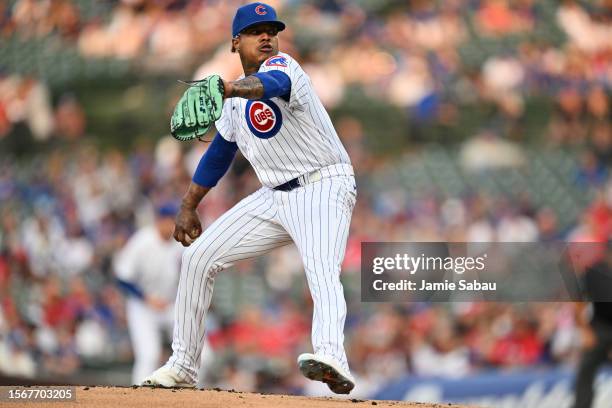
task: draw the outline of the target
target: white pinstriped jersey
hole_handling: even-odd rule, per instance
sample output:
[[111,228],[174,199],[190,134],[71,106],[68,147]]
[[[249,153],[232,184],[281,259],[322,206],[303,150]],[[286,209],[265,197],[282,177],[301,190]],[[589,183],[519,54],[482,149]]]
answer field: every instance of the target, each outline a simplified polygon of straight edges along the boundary
[[337,134],[327,113],[315,92],[310,79],[297,62],[287,54],[281,53],[263,62],[258,72],[279,70],[287,74],[291,81],[291,93],[288,101],[279,96],[266,100],[249,100],[237,97],[226,99],[221,117],[216,123],[217,130],[226,140],[237,143],[240,150],[253,167],[260,181],[264,186],[272,188],[300,176],[330,165],[339,164],[350,164],[350,159]]

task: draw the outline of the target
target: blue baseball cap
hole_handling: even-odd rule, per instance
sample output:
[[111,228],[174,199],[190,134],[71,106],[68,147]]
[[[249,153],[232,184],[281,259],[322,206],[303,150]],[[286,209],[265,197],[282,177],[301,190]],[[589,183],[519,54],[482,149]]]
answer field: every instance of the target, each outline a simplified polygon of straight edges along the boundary
[[272,23],[276,25],[280,31],[284,30],[286,26],[283,22],[278,20],[277,17],[276,12],[272,6],[263,3],[257,2],[255,3],[251,3],[238,8],[234,17],[232,25],[232,37],[236,37],[240,32],[249,27],[261,23]]
[[164,202],[157,206],[156,211],[156,213],[159,218],[166,217],[174,217],[178,214],[179,210],[179,204],[173,201],[167,201],[169,202]]

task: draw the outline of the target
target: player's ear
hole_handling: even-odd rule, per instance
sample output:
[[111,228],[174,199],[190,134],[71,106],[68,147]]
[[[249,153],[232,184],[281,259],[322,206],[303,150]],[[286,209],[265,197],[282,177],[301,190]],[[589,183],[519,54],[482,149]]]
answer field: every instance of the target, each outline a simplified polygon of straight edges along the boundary
[[239,39],[239,37],[235,37],[231,39],[233,40],[232,41],[231,52],[234,53],[238,51]]

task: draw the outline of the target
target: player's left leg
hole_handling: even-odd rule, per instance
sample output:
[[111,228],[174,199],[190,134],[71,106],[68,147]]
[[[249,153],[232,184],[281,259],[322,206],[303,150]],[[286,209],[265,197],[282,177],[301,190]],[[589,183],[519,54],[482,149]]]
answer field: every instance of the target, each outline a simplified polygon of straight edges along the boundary
[[342,285],[340,281],[340,271],[345,252],[351,218],[356,196],[354,178],[350,176],[338,176],[324,179],[289,192],[277,192],[283,196],[283,205],[279,207],[279,218],[293,239],[301,254],[314,306],[312,329],[312,337],[314,356],[307,355],[302,358],[305,364],[313,364],[309,367],[300,367],[303,373],[312,379],[327,382],[333,392],[345,393],[352,389],[352,384],[347,387],[326,381],[326,367],[330,366],[345,374],[350,375],[346,354],[344,348],[344,326],[346,315],[346,304]]

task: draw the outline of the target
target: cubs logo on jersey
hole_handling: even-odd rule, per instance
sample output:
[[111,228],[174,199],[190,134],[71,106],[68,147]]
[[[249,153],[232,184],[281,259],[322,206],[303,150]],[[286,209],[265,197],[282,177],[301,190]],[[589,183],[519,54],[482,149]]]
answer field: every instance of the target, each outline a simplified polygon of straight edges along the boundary
[[280,109],[275,103],[270,100],[249,100],[246,105],[245,114],[247,124],[252,133],[257,137],[263,139],[267,139],[276,135],[282,126],[282,115]]
[[286,58],[282,56],[275,56],[270,58],[265,62],[265,66],[270,66],[287,67],[288,65]]

